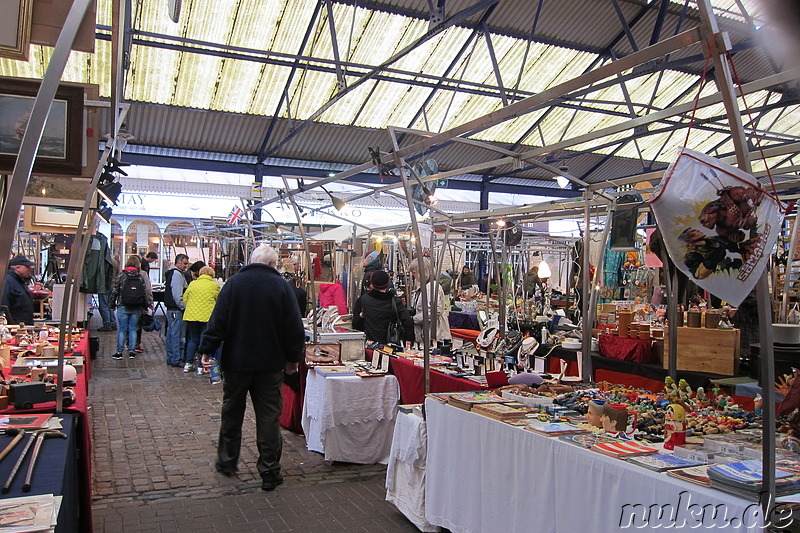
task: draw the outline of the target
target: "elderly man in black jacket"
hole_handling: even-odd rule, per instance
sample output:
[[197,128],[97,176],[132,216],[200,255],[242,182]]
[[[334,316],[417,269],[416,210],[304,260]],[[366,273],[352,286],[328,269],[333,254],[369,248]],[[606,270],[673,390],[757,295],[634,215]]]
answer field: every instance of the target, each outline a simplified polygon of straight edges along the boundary
[[11,316],[7,318],[14,323],[23,323],[27,325],[34,325],[33,315],[34,311],[34,306],[32,294],[28,288],[28,284],[33,274],[34,263],[23,255],[18,255],[10,260],[2,297],[2,305],[6,306]]
[[408,309],[403,305],[399,298],[395,296],[393,292],[387,292],[389,285],[389,276],[385,271],[380,270],[373,273],[370,280],[370,290],[356,300],[353,310],[353,328],[365,332],[366,338],[371,341],[375,341],[383,344],[387,344],[387,332],[389,324],[395,317],[395,312],[391,302],[395,298],[395,305],[399,318],[404,330],[405,340],[409,342],[414,342],[414,324]]
[[275,268],[278,258],[277,251],[263,244],[253,251],[249,264],[228,280],[220,292],[216,304],[198,348],[205,364],[210,356],[222,343],[222,350],[219,361],[223,379],[223,399],[216,469],[224,475],[233,475],[236,471],[240,452],[243,422],[248,391],[256,414],[256,439],[259,452],[257,468],[262,478],[262,490],[274,490],[282,481],[280,460],[282,451],[282,440],[279,423],[282,406],[281,385],[284,373],[295,374],[305,346],[305,333],[294,292]]

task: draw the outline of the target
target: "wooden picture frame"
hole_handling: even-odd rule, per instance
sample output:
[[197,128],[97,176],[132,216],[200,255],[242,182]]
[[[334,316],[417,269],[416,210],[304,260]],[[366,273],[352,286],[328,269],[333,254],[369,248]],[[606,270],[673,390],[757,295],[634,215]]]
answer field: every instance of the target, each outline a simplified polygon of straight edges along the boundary
[[[82,171],[84,133],[83,128],[84,88],[79,86],[70,86],[61,84],[57,90],[33,168],[34,173],[48,175],[81,175]],[[29,114],[32,109],[40,84],[39,80],[27,80],[0,78],[0,172],[11,173],[15,165]]]
[[4,14],[0,19],[0,57],[24,61],[28,61],[31,39],[33,0],[0,0],[0,13]]

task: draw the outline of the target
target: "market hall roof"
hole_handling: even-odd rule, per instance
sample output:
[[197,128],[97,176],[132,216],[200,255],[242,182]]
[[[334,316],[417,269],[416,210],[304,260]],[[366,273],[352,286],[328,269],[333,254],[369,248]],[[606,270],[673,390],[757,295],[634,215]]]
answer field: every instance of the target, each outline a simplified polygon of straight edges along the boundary
[[[662,0],[454,0],[434,2],[410,0],[328,2],[248,0],[217,2],[186,0],[177,25],[167,17],[166,2],[133,1],[127,43],[129,67],[126,73],[124,99],[132,104],[126,127],[135,138],[126,149],[126,157],[135,162],[244,172],[263,162],[264,172],[297,173],[297,166],[312,174],[369,161],[368,147],[391,148],[386,126],[401,127],[401,147],[421,138],[402,129],[444,131],[543,91],[673,35],[702,25],[694,3]],[[705,62],[700,44],[696,44],[479,132],[470,137],[507,150],[521,151],[546,146],[695,100]],[[686,112],[647,125],[542,154],[538,159],[553,166],[567,165],[571,174],[589,183],[664,168],[676,147],[682,144],[691,113]],[[720,25],[731,37],[735,66],[742,83],[757,82],[788,70],[765,17],[754,0],[714,0]],[[796,79],[755,90],[746,100],[754,116],[744,119],[751,141],[755,131],[765,146],[791,145],[800,139]],[[100,84],[101,97],[111,95],[111,0],[98,0],[96,53],[72,52],[63,80]],[[512,192],[530,187],[559,194],[552,172],[524,164],[451,179],[455,186],[476,190],[482,181],[489,190]],[[716,155],[730,155],[733,150],[723,104],[698,108],[688,147]],[[451,143],[424,155],[436,159],[442,171],[495,159],[496,153],[467,144]],[[0,60],[0,75],[41,78],[52,49],[34,44],[31,61]],[[770,159],[770,165],[791,168],[793,152]],[[702,96],[715,94],[712,69]]]

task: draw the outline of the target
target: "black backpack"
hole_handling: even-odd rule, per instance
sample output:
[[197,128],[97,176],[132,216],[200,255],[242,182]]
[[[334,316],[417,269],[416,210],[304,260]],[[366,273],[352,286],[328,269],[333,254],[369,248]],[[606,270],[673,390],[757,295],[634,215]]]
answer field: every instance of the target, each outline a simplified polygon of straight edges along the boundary
[[145,290],[146,291],[145,285],[141,275],[126,275],[126,276],[122,284],[120,294],[120,301],[123,306],[136,307],[144,307],[146,304]]

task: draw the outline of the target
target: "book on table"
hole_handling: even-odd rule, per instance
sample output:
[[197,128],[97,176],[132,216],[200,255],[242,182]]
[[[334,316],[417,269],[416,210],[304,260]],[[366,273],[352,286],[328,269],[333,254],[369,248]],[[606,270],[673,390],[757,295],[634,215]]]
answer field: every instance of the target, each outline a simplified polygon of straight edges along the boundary
[[601,433],[585,433],[581,434],[574,434],[559,437],[559,440],[585,448],[590,448],[598,443],[604,442],[613,443],[619,440],[615,438]]
[[[762,491],[763,469],[761,460],[746,460],[723,464],[713,465],[708,468],[708,474],[713,487],[747,497],[757,496]],[[800,489],[800,475],[775,467],[775,486],[777,495],[784,495],[797,493]]]
[[455,393],[447,395],[447,403],[456,407],[469,410],[475,405],[479,404],[494,403],[502,403],[506,401],[504,398],[492,392],[480,391],[475,392]]
[[709,465],[699,465],[699,466],[670,470],[666,473],[670,476],[695,484],[707,487],[711,487],[711,480],[707,472]]
[[677,456],[670,453],[665,453],[646,456],[639,456],[628,459],[628,462],[659,472],[675,469],[700,466],[704,463]]
[[597,452],[605,455],[622,459],[644,455],[650,455],[658,453],[658,449],[642,445],[636,441],[618,440],[615,442],[601,442],[593,445],[590,449]]
[[500,420],[518,419],[525,418],[527,411],[498,403],[476,404],[471,410],[479,414],[492,418]]
[[585,434],[589,433],[588,431],[570,423],[564,422],[544,422],[536,420],[532,420],[523,428],[534,433],[551,437],[570,435]]

